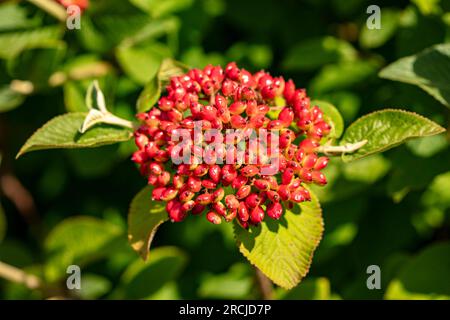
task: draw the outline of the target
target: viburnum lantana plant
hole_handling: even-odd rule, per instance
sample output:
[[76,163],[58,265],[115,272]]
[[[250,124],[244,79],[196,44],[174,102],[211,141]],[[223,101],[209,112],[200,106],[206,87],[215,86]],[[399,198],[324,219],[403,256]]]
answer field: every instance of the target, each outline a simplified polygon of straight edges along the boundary
[[88,148],[134,139],[137,146],[132,158],[149,185],[136,195],[131,204],[129,214],[129,240],[131,245],[143,258],[147,258],[151,242],[159,225],[166,221],[179,222],[192,216],[204,215],[208,221],[218,225],[223,221],[232,222],[238,247],[245,257],[276,284],[288,289],[296,286],[309,270],[313,254],[319,243],[324,229],[321,208],[313,190],[315,185],[324,186],[327,180],[322,170],[326,168],[330,156],[341,156],[336,161],[349,162],[392,148],[412,138],[434,135],[446,130],[424,117],[403,110],[387,109],[368,114],[358,119],[345,130],[339,110],[327,102],[311,101],[304,89],[281,77],[274,77],[264,71],[252,73],[230,62],[225,68],[209,65],[202,69],[190,69],[178,62],[168,59],[162,62],[159,72],[146,86],[138,100],[136,121],[122,119],[108,111],[103,94],[96,82],[89,88],[86,98],[89,113],[70,113],[54,118],[33,134],[19,152],[18,156],[31,151],[55,148]]
[[[215,224],[236,219],[242,227],[248,228],[249,224],[257,225],[267,216],[273,219],[280,219],[285,207],[292,208],[293,204],[311,200],[311,195],[306,186],[312,183],[326,185],[326,178],[321,171],[328,164],[328,158],[317,154],[317,149],[330,132],[331,126],[323,119],[323,113],[318,106],[312,106],[304,89],[297,89],[291,79],[287,82],[281,77],[274,77],[263,71],[252,74],[230,62],[224,70],[219,66],[207,66],[203,70],[193,69],[183,75],[171,77],[166,93],[152,110],[136,115],[142,124],[135,132],[135,140],[139,150],[134,153],[133,160],[139,165],[141,173],[148,178],[148,183],[153,186],[152,200],[167,202],[166,209],[172,222],[181,222],[188,214],[199,215],[205,212],[208,220]],[[279,115],[271,119],[268,113],[275,109]],[[182,148],[178,139],[172,138],[183,136]],[[179,164],[181,156],[186,160]]]

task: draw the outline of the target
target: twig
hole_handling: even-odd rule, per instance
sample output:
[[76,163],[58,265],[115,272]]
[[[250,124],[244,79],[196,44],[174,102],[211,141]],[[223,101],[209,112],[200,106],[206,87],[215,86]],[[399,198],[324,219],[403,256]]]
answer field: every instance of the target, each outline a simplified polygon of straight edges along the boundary
[[271,300],[273,297],[273,288],[272,283],[269,278],[266,277],[262,272],[262,271],[255,267],[256,280],[261,296],[263,300]]
[[22,270],[15,267],[7,264],[0,261],[0,277],[13,282],[25,285],[28,289],[37,289],[42,287],[42,282],[38,277],[34,275],[28,274]]
[[325,145],[318,147],[316,151],[322,153],[329,155],[340,155],[346,153],[351,153],[356,151],[362,147],[368,142],[367,140],[363,140],[356,143],[351,144],[347,144],[339,146],[335,146]]
[[26,219],[29,224],[33,224],[39,221],[39,217],[37,213],[36,206],[33,198],[31,194],[13,174],[9,173],[4,173],[6,174],[0,175],[0,190],[2,190],[5,196],[10,199],[13,204],[14,204],[21,215]]

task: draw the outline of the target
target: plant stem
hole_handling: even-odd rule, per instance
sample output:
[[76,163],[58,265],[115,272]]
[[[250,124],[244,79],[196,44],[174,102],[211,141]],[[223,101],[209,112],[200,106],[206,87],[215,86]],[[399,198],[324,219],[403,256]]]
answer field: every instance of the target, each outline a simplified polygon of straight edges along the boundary
[[271,280],[264,275],[261,270],[256,267],[255,266],[256,283],[257,281],[258,289],[259,291],[263,300],[271,300],[273,297],[273,288]]
[[36,289],[41,288],[42,284],[40,279],[34,275],[28,274],[21,270],[15,267],[4,263],[0,261],[0,277],[13,282],[25,285],[28,289]]
[[51,0],[28,0],[26,1],[30,2],[48,13],[57,19],[62,22],[66,21],[67,17],[67,13],[62,6],[55,2]]
[[356,143],[351,144],[347,144],[339,146],[336,146],[324,145],[317,148],[317,152],[323,153],[329,155],[340,155],[346,153],[351,153],[356,151],[362,147],[368,142],[367,140],[363,140]]

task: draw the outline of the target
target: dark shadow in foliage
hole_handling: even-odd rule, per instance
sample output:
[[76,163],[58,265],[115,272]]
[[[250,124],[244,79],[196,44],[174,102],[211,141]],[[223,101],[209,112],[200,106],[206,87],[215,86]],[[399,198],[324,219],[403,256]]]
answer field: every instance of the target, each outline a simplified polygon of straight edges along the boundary
[[444,55],[436,48],[432,48],[418,55],[414,63],[413,68],[414,72],[419,76],[429,81],[429,86],[435,88],[439,93],[446,101],[450,101],[450,60],[449,56]]

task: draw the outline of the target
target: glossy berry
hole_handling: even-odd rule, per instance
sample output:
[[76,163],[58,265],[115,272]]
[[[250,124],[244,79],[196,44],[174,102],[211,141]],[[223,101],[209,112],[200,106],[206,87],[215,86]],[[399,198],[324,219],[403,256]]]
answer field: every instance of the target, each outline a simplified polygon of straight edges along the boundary
[[[273,219],[280,219],[285,208],[291,208],[293,204],[311,200],[311,195],[305,185],[310,184],[324,185],[328,182],[322,171],[328,165],[328,158],[318,154],[320,144],[324,142],[331,129],[321,109],[311,103],[305,89],[297,88],[292,80],[285,81],[282,77],[274,77],[262,70],[253,74],[231,62],[225,68],[209,65],[202,69],[192,69],[185,74],[171,77],[164,93],[155,106],[148,106],[150,111],[136,115],[141,124],[134,133],[137,149],[132,158],[153,189],[151,201],[167,201],[166,210],[172,222],[183,221],[187,215],[199,215],[205,213],[207,220],[215,224],[236,219],[243,228],[261,223],[266,215]],[[230,142],[223,141],[207,133],[214,128],[223,135],[230,129],[236,129]],[[181,136],[185,133],[193,140],[182,146],[172,139],[173,135]],[[267,132],[267,139],[258,137],[251,142],[249,138],[253,132],[259,133]],[[83,3],[83,0],[60,0],[61,3]],[[174,162],[186,155],[189,163]],[[196,136],[197,128],[202,134]]]

